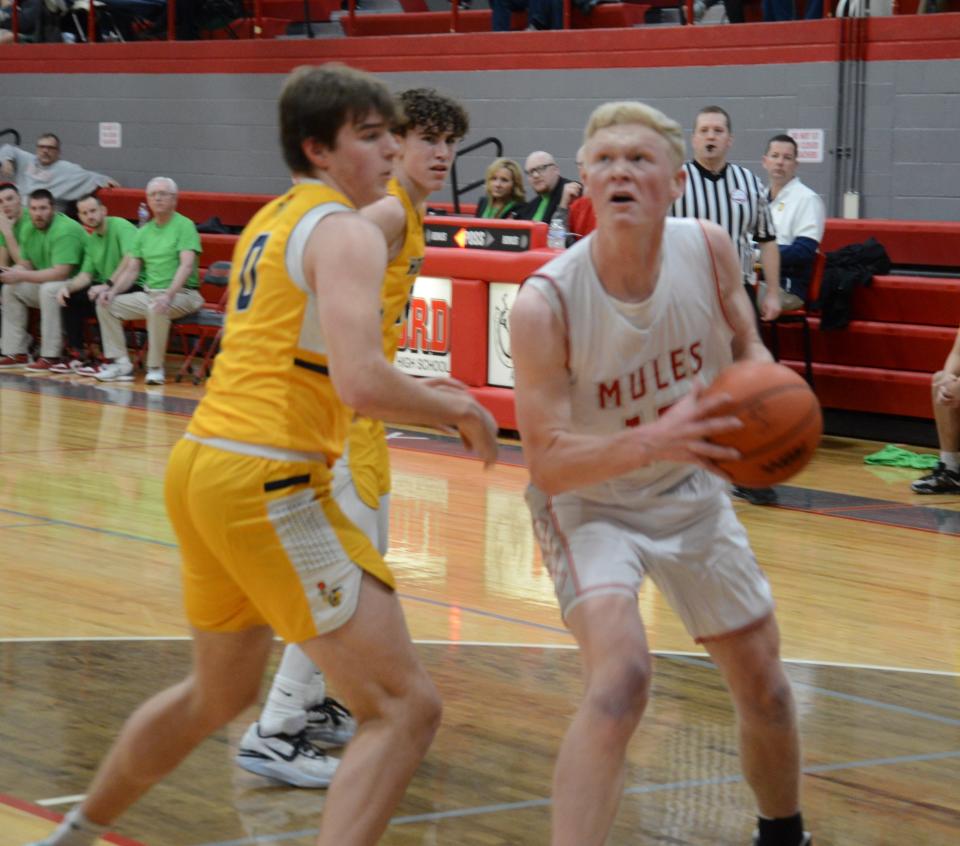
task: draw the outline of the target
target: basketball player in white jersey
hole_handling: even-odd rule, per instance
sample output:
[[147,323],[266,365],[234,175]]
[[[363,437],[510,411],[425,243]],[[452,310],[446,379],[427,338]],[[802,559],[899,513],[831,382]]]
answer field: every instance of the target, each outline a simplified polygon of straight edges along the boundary
[[709,436],[740,426],[734,418],[714,416],[719,400],[702,398],[702,387],[734,359],[771,360],[761,342],[730,239],[722,229],[707,221],[665,218],[670,205],[684,190],[684,139],[678,123],[640,103],[609,103],[595,110],[585,130],[586,183],[597,213],[598,229],[525,281],[511,314],[518,422],[532,481],[527,496],[541,550],[552,575],[564,620],[578,641],[584,665],[585,695],[560,749],[553,784],[553,846],[599,846],[607,841],[623,789],[625,749],[646,707],[652,663],[636,597],[643,577],[649,574],[674,608],[695,640],[703,644],[719,668],[736,706],[743,772],[759,806],[756,846],[803,846],[810,843],[799,810],[800,751],[792,693],[779,659],[779,639],[769,584],[758,567],[714,462],[738,454],[709,442]]

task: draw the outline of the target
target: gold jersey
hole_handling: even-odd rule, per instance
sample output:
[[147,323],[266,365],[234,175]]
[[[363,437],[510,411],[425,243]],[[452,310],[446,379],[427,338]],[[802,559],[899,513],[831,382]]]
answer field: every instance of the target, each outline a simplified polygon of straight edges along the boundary
[[[413,205],[408,194],[395,178],[388,185],[388,193],[398,198],[402,204],[406,215],[406,227],[403,245],[399,253],[388,265],[381,290],[383,346],[385,357],[392,362],[395,357],[414,282],[419,274],[425,252],[422,211]],[[378,507],[380,497],[390,491],[390,473],[384,425],[381,421],[358,417],[351,425],[348,438],[349,446],[349,464],[356,489],[363,502],[374,509]]]
[[[352,413],[335,392],[327,368],[326,348],[320,329],[315,295],[306,279],[295,280],[296,273],[287,266],[288,245],[300,220],[306,225],[297,232],[307,233],[327,214],[355,210],[345,196],[321,182],[304,181],[262,208],[246,226],[234,250],[224,336],[212,377],[188,428],[190,433],[201,438],[219,438],[301,452],[323,454],[330,465],[342,451]],[[302,258],[297,271],[302,278]]]

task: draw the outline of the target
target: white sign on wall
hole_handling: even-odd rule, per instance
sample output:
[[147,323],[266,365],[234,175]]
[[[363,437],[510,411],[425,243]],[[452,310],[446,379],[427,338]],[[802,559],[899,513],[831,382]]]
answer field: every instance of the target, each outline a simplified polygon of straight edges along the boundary
[[452,284],[450,279],[420,276],[416,279],[403,326],[395,364],[398,368],[408,374],[418,376],[448,376],[450,372],[450,337],[452,310]]
[[122,148],[122,127],[120,123],[116,122],[99,122],[99,146],[103,148]]
[[825,134],[823,129],[789,129],[786,133],[796,141],[798,149],[798,162],[805,163],[819,163],[824,161],[824,144]]
[[493,282],[488,285],[488,384],[503,387],[514,387],[514,373],[510,345],[509,314],[520,287],[517,283],[503,283]]

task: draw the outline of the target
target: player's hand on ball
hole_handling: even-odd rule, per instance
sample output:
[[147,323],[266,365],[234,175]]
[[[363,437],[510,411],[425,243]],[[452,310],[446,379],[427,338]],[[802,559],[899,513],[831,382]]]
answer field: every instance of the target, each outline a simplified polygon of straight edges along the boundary
[[722,394],[703,396],[704,387],[699,380],[695,380],[692,389],[678,402],[672,406],[650,427],[654,429],[653,437],[648,440],[648,446],[654,459],[696,464],[723,475],[714,462],[739,459],[740,455],[738,449],[713,443],[709,439],[714,436],[742,428],[743,422],[733,415],[716,415],[717,410],[729,402],[729,397]]

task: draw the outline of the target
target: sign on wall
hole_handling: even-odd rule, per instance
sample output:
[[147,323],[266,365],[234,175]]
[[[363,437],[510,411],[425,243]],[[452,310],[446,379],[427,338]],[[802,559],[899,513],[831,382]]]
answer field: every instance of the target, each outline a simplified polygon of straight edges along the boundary
[[452,284],[450,279],[420,276],[415,283],[402,330],[396,358],[396,366],[405,373],[417,376],[448,376],[450,372],[450,338],[452,307]]
[[823,129],[788,129],[787,134],[797,142],[798,163],[820,163],[824,161],[824,141],[825,135]]
[[116,122],[99,122],[99,146],[102,148],[122,148],[122,127],[120,123]]
[[500,283],[494,282],[489,284],[488,317],[488,384],[501,387],[514,387],[514,373],[511,353],[509,323],[509,314],[517,295],[520,285],[513,283]]

